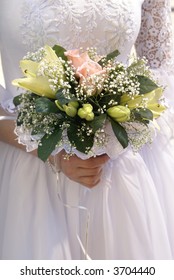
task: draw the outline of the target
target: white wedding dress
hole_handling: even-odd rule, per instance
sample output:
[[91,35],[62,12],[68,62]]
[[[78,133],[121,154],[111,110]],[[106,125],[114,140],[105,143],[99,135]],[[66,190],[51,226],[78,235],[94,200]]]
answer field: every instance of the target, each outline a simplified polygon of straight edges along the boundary
[[[144,147],[140,153],[135,154],[128,148],[106,164],[101,182],[91,190],[70,180],[60,173],[59,183],[56,182],[56,176],[47,164],[27,153],[1,142],[0,147],[0,259],[83,259],[87,258],[96,259],[174,259],[174,119],[172,109],[168,109],[159,120],[161,128],[152,145]],[[1,88],[2,107],[8,107],[8,100],[19,93],[11,84],[12,80],[21,76],[19,65],[19,60],[29,51],[35,51],[46,43],[50,45],[59,44],[68,49],[95,46],[101,54],[105,54],[118,48],[120,52],[119,60],[126,63],[128,57],[135,42],[138,55],[148,57],[150,65],[156,75],[166,87],[166,96],[168,104],[172,105],[174,93],[173,56],[170,22],[170,1],[166,0],[66,0],[1,0],[0,17],[0,44],[6,89]]]

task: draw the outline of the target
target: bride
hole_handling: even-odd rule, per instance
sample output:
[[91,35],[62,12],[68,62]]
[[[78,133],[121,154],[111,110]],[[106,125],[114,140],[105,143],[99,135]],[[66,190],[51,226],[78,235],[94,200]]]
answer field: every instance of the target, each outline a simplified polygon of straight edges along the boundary
[[[6,0],[2,0],[0,14],[0,44],[6,89],[1,86],[1,117],[0,126],[0,246],[0,259],[7,259],[123,259],[174,259],[174,171],[174,133],[173,94],[174,90],[173,81],[173,74],[174,58],[170,14],[170,0],[102,0],[98,1],[86,0],[49,1],[45,0],[11,0],[9,5]],[[168,104],[168,108],[158,121],[160,128],[152,144],[143,148],[140,153],[134,154],[130,147],[121,152],[114,161],[105,154],[85,161],[73,155],[69,160],[65,160],[65,151],[60,152],[57,156],[60,168],[59,179],[47,163],[43,163],[37,156],[37,151],[27,153],[24,146],[17,143],[14,131],[15,124],[10,113],[14,107],[11,100],[19,92],[10,84],[12,80],[20,76],[19,61],[28,51],[34,51],[45,44],[53,45],[58,44],[70,49],[95,46],[102,56],[116,49],[120,51],[119,60],[125,63],[134,45],[139,57],[145,56],[154,74],[165,87],[165,94]]]

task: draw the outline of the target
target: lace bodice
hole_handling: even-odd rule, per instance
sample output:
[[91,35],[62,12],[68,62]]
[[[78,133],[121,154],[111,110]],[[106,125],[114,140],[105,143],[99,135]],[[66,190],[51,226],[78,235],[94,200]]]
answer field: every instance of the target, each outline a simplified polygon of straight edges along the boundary
[[35,49],[46,43],[53,45],[58,43],[69,49],[82,47],[95,46],[103,54],[112,50],[117,47],[123,53],[125,48],[125,43],[131,47],[137,33],[138,27],[138,22],[134,20],[135,16],[135,4],[130,0],[112,0],[108,1],[102,0],[97,1],[91,0],[69,0],[65,1],[61,0],[56,1],[34,0],[24,0],[22,10],[25,11],[22,15],[22,25],[20,26],[23,36],[23,42],[27,49]]
[[0,44],[2,56],[2,60],[6,81],[7,90],[15,93],[16,90],[11,86],[11,80],[21,75],[19,68],[19,60],[25,55],[27,51],[33,51],[47,43],[50,45],[59,44],[68,49],[92,46],[96,47],[101,54],[107,53],[118,48],[121,54],[119,59],[125,62],[135,42],[138,55],[147,57],[152,68],[160,66],[167,66],[169,70],[173,68],[173,60],[172,37],[170,22],[170,0],[77,0],[10,0],[10,6],[7,0],[1,0],[0,21]]

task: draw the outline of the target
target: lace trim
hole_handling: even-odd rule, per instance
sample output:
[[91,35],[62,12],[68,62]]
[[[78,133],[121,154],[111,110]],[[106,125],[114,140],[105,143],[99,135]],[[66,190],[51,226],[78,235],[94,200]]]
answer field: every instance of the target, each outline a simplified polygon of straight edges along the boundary
[[28,50],[35,50],[46,43],[53,44],[58,43],[62,45],[66,48],[90,47],[93,46],[97,47],[100,53],[103,54],[117,48],[121,51],[125,48],[126,43],[129,44],[134,40],[136,23],[134,19],[135,15],[131,8],[132,0],[100,0],[96,1],[90,0],[84,0],[80,1],[76,0],[49,0],[51,1],[43,0],[24,0],[22,10],[21,12],[23,20],[21,27],[23,38],[23,43],[27,46]]
[[141,57],[144,56],[148,59],[150,67],[154,68],[161,68],[171,73],[172,71],[174,74],[174,56],[173,39],[171,19],[171,6],[169,0],[145,0],[142,7],[142,20],[140,32],[136,44],[137,55]]
[[[119,142],[116,138],[114,134],[110,124],[108,124],[105,129],[105,133],[107,138],[106,143],[102,146],[99,145],[94,142],[94,144],[89,154],[87,155],[80,152],[71,146],[71,145],[67,139],[66,132],[62,144],[56,148],[52,154],[54,155],[58,153],[63,149],[68,153],[72,153],[83,159],[87,159],[93,156],[101,155],[107,153],[110,158],[115,159],[119,156],[118,155],[124,151],[123,148]],[[38,148],[38,141],[44,136],[42,135],[38,135],[32,136],[31,134],[31,130],[26,128],[22,126],[17,126],[17,124],[14,131],[17,136],[18,143],[26,146],[26,152],[30,152]]]
[[38,142],[37,140],[39,139],[34,139],[31,135],[31,131],[29,130],[23,129],[25,128],[21,125],[22,126],[16,126],[14,132],[17,136],[18,143],[23,145],[26,146],[26,151],[29,152],[30,152],[38,148]]

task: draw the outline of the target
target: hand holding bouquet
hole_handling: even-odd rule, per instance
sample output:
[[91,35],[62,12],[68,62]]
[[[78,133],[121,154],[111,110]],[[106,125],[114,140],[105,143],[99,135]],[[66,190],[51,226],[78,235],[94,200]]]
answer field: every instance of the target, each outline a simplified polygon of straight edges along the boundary
[[27,145],[28,151],[33,149],[38,148],[38,156],[44,161],[48,158],[51,153],[65,149],[67,153],[90,156],[94,156],[106,152],[111,139],[118,145],[120,150],[126,148],[129,144],[136,151],[145,144],[151,141],[154,128],[153,123],[154,119],[158,118],[166,108],[161,101],[163,90],[154,80],[150,71],[144,59],[136,59],[128,66],[126,66],[116,60],[119,51],[113,52],[104,57],[99,57],[95,49],[88,49],[87,51],[75,50],[71,50],[67,51],[60,46],[55,45],[52,49],[50,46],[46,46],[33,53],[28,53],[26,57],[20,61],[20,66],[22,70],[24,77],[13,81],[13,85],[25,89],[23,93],[14,98],[14,103],[17,109],[18,114],[15,131],[18,136],[18,141]]

